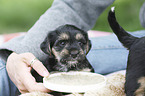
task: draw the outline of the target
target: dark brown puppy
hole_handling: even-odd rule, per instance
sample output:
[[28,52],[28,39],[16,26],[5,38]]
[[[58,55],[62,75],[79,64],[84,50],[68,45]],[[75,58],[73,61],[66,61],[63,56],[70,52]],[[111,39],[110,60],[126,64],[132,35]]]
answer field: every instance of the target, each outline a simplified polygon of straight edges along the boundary
[[145,37],[139,38],[133,36],[128,33],[120,26],[116,20],[115,13],[113,9],[109,12],[108,19],[109,23],[112,29],[117,36],[119,40],[129,51],[127,66],[126,73],[126,79],[125,88],[125,92],[127,96],[145,96]]

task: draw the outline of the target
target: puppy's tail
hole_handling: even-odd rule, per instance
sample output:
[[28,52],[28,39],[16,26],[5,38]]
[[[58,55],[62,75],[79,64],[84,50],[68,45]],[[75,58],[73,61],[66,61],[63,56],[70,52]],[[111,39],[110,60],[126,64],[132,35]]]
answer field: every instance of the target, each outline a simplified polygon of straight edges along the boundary
[[133,44],[136,39],[138,39],[138,38],[131,35],[124,30],[118,23],[115,16],[115,12],[114,8],[116,7],[112,7],[108,15],[108,20],[109,24],[113,31],[117,36],[119,40],[123,45],[124,46],[129,49],[130,49],[131,45]]

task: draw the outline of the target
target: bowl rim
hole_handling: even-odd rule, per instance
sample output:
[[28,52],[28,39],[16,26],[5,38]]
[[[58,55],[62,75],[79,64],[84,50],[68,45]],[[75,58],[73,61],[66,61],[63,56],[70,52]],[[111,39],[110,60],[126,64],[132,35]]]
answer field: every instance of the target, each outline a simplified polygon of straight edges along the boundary
[[[106,85],[106,77],[102,75],[97,73],[87,72],[80,72],[76,71],[78,72],[74,71],[76,72],[64,72],[54,73],[52,74],[48,77],[44,77],[43,80],[43,85],[47,88],[51,90],[61,92],[76,93],[77,92],[78,93],[82,93],[86,92],[90,90],[96,90],[101,88]],[[83,75],[87,76],[85,75],[90,76],[90,75],[93,76],[99,76],[103,78],[105,80],[103,81],[102,82],[90,85],[76,86],[78,85],[73,86],[67,85],[62,85],[56,84],[49,82],[46,81],[46,79],[53,77],[63,75],[61,74],[73,75],[80,74],[78,75]]]

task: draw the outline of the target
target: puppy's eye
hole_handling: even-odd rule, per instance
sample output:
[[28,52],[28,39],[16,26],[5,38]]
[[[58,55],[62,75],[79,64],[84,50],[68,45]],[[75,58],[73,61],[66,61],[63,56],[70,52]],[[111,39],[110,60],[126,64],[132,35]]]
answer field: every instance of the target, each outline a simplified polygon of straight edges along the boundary
[[79,41],[78,43],[80,46],[84,45],[82,44],[84,43]]
[[62,46],[66,45],[66,41],[61,41],[60,40],[59,45]]
[[87,43],[86,40],[82,39],[80,39],[79,41],[78,39],[78,44],[81,46],[85,45]]

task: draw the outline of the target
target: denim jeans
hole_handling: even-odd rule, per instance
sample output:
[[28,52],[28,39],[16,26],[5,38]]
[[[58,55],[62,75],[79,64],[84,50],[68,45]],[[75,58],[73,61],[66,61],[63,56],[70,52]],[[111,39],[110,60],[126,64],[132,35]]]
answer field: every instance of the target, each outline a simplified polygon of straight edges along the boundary
[[122,70],[126,68],[126,64],[127,60],[128,50],[126,50],[118,40],[116,36],[113,33],[112,35],[103,37],[94,38],[90,38],[92,42],[92,48],[87,56],[88,59],[92,65],[95,70],[96,73],[107,74],[115,71]]
[[15,96],[16,88],[14,84],[12,82],[8,76],[7,71],[6,73],[6,68],[5,63],[0,57],[0,96]]
[[[106,74],[117,71],[126,69],[128,53],[128,50],[122,46],[122,45],[118,40],[116,36],[117,35],[112,34],[112,35],[102,37],[90,38],[92,42],[92,48],[88,54],[87,57],[90,62],[94,68],[96,73]],[[11,81],[8,76],[6,71],[5,62],[3,62],[0,58],[0,96],[14,96],[16,88],[14,84]],[[139,31],[131,33],[131,34],[136,36],[139,37],[145,36],[145,30],[140,30],[142,31]]]

